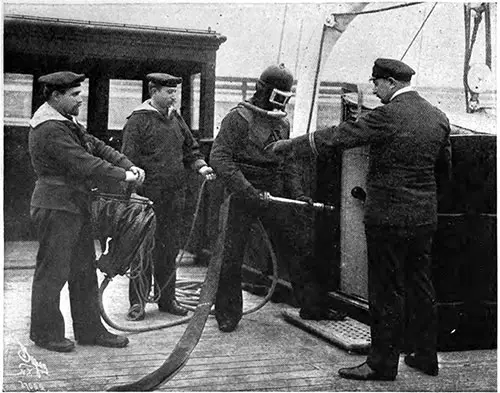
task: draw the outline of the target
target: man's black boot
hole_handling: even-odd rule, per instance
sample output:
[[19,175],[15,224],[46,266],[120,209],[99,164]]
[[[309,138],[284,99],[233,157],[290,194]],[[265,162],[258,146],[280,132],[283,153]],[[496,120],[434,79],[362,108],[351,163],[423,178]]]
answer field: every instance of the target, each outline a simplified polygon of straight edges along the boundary
[[167,305],[165,305],[159,306],[159,310],[162,312],[166,312],[174,315],[181,316],[185,316],[188,314],[188,310],[180,305],[177,301],[178,300],[174,300]]
[[438,363],[437,358],[427,358],[413,353],[405,356],[404,361],[407,365],[411,367],[419,370],[428,375],[433,376],[437,376],[439,372]]
[[228,321],[223,321],[225,322],[219,322],[219,330],[223,332],[231,332],[235,330],[238,324],[239,323],[236,323]]
[[365,362],[360,365],[354,367],[338,369],[339,375],[343,378],[347,379],[360,380],[369,380],[392,381],[396,379],[396,375],[383,374],[374,370]]
[[74,342],[66,338],[62,339],[64,340],[57,341],[53,340],[54,341],[35,341],[35,345],[42,348],[46,349],[50,351],[59,352],[71,352],[75,347],[75,346]]
[[145,316],[145,310],[143,306],[139,304],[135,304],[133,305],[132,305],[127,313],[127,319],[133,321],[137,321],[144,320]]
[[90,345],[107,347],[114,348],[122,348],[128,346],[129,340],[127,337],[113,334],[107,331],[106,331],[92,338],[84,338],[77,341],[81,345]]

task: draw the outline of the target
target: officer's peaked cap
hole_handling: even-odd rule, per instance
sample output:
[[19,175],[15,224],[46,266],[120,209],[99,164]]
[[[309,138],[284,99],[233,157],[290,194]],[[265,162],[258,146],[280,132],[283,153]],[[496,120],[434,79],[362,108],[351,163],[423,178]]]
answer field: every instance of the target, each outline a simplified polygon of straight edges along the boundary
[[148,81],[165,86],[170,87],[174,87],[181,83],[182,82],[182,78],[174,76],[164,73],[151,73],[146,76],[146,77]]
[[383,78],[387,78],[391,77],[397,80],[402,81],[410,81],[412,76],[416,73],[412,68],[403,62],[398,60],[385,58],[378,58],[375,62],[372,71],[372,75],[371,79]]
[[50,74],[44,75],[38,78],[38,82],[58,89],[66,89],[80,86],[82,81],[86,79],[84,74],[77,74],[70,71],[60,71]]

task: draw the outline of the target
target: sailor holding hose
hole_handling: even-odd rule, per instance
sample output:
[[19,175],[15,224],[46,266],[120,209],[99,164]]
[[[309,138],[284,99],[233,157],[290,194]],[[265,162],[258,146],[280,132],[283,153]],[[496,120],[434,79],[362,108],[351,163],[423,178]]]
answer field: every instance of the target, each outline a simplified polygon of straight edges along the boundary
[[30,121],[29,150],[33,168],[38,178],[31,199],[31,216],[37,231],[39,246],[32,288],[30,337],[37,346],[56,352],[70,352],[75,348],[74,342],[65,337],[65,323],[59,307],[61,291],[67,281],[69,289],[74,336],[79,344],[112,347],[125,347],[128,343],[128,338],[109,333],[100,320],[97,277],[95,267],[95,252],[90,219],[91,198],[90,193],[95,181],[141,183],[145,177],[144,171],[135,165],[125,156],[88,133],[76,119],[82,102],[80,85],[86,76],[68,71],[62,71],[42,76],[38,80],[43,86],[43,93],[46,101],[35,113]]
[[277,249],[279,259],[287,263],[288,271],[296,299],[301,308],[300,315],[306,319],[342,319],[343,315],[327,309],[322,303],[325,297],[321,297],[312,253],[313,249],[310,231],[312,217],[303,211],[289,206],[264,205],[262,201],[263,191],[276,196],[283,196],[312,203],[312,199],[306,195],[302,188],[302,174],[299,166],[293,161],[286,161],[263,149],[271,142],[289,138],[290,126],[284,110],[292,94],[293,76],[284,64],[270,66],[263,71],[256,85],[256,92],[250,100],[242,102],[228,113],[222,122],[220,130],[214,142],[210,157],[210,163],[222,180],[228,193],[232,193],[222,268],[215,304],[215,315],[221,332],[231,332],[236,328],[242,316],[241,270],[246,242],[250,235],[251,224],[259,218]]

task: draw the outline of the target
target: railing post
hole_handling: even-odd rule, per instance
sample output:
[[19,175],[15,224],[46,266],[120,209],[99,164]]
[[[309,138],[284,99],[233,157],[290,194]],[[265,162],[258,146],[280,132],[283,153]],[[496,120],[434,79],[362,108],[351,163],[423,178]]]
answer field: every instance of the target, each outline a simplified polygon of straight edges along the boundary
[[246,99],[247,94],[248,86],[247,80],[243,79],[245,80],[242,80],[242,101],[245,101]]

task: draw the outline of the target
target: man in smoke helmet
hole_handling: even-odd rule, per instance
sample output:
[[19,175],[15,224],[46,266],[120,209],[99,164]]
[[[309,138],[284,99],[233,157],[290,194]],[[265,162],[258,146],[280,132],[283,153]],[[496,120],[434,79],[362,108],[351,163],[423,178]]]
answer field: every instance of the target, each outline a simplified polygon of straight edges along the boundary
[[265,151],[265,146],[272,142],[290,138],[290,126],[285,109],[292,95],[293,75],[284,65],[271,65],[264,70],[256,84],[256,91],[250,100],[241,102],[227,114],[222,121],[220,130],[214,142],[210,157],[210,163],[222,180],[226,189],[226,194],[232,194],[230,204],[220,281],[215,303],[215,314],[221,331],[229,332],[235,329],[242,316],[241,270],[246,242],[249,237],[252,224],[259,218],[275,246],[280,261],[287,264],[287,268],[297,302],[301,308],[300,315],[307,319],[342,319],[343,315],[328,310],[321,304],[315,269],[311,231],[313,216],[304,211],[293,207],[264,206],[260,199],[263,191],[276,195],[311,202],[311,198],[306,195],[302,187],[302,173],[299,164]]

